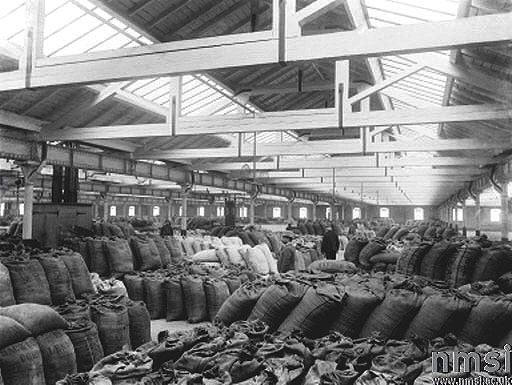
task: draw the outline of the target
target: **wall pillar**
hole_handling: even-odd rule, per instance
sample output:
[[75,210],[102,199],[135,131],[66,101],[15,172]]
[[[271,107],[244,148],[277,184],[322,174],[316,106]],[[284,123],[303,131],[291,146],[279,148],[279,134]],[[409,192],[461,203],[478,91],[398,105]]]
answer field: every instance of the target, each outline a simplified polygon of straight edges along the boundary
[[317,217],[317,204],[315,203],[313,203],[312,216],[312,220],[315,221],[316,221]]
[[287,219],[290,224],[293,220],[293,202],[289,201],[287,205]]
[[509,219],[508,196],[508,185],[509,184],[505,183],[502,185],[501,198],[501,239],[504,241],[508,241],[509,227]]

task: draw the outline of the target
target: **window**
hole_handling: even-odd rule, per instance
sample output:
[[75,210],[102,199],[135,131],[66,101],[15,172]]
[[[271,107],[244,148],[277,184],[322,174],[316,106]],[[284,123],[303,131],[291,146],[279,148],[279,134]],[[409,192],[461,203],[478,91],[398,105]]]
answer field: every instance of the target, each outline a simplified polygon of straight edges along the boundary
[[24,203],[20,203],[19,206],[19,214],[20,216],[24,215]]
[[424,219],[424,209],[422,208],[415,208],[414,211],[414,220],[419,221],[425,220]]
[[452,217],[453,221],[459,221],[459,222],[464,220],[463,213],[463,208],[454,208],[452,211]]
[[281,218],[281,208],[279,207],[274,207],[273,210],[273,216],[274,220],[276,218]]
[[381,207],[379,211],[379,214],[380,218],[389,218],[389,209],[386,207]]
[[501,218],[501,209],[497,209],[495,208],[490,210],[490,221],[493,222],[500,222]]
[[183,207],[181,206],[179,206],[178,212],[178,216],[181,217],[183,216]]
[[217,217],[223,217],[224,215],[224,207],[217,207],[216,209]]
[[0,216],[4,216],[5,214],[5,203],[0,203]]
[[201,206],[197,208],[197,215],[201,217],[204,217],[205,213],[205,208],[202,206]]
[[308,211],[307,207],[300,207],[299,212],[299,218],[302,219],[307,219],[308,217]]
[[329,207],[327,207],[325,213],[325,217],[326,219],[330,219],[331,217],[331,208]]
[[132,205],[128,207],[128,216],[130,217],[134,217],[135,215],[135,206]]
[[247,218],[248,214],[248,208],[246,207],[240,207],[239,210],[239,217],[242,218]]
[[361,218],[361,209],[358,207],[356,207],[352,209],[352,217],[353,219],[357,219]]
[[110,206],[110,215],[111,217],[115,217],[117,213],[117,208],[114,204],[113,206]]
[[158,206],[153,206],[152,211],[153,218],[154,217],[160,216],[160,207]]

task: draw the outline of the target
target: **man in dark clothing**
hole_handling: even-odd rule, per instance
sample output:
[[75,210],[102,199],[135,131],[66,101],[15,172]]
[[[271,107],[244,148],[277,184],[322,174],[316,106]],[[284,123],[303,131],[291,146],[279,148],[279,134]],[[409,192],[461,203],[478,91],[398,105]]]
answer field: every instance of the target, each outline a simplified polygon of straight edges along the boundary
[[169,220],[166,220],[163,225],[160,229],[160,236],[173,236],[173,231],[172,226]]
[[296,249],[291,242],[294,238],[294,234],[288,231],[282,234],[281,239],[283,243],[283,247],[280,251],[278,259],[278,272],[283,273],[292,270],[294,270],[295,266],[296,253]]
[[324,235],[322,239],[321,248],[321,252],[325,255],[327,259],[336,260],[336,255],[340,247],[340,242],[337,234],[333,231],[332,224],[328,229],[328,230]]

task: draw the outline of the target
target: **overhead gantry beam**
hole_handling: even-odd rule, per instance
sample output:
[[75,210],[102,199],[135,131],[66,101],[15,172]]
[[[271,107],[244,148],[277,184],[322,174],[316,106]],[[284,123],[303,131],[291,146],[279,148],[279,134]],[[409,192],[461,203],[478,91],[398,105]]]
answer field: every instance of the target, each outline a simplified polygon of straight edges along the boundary
[[[59,146],[48,145],[45,159],[41,158],[43,153],[41,144],[13,138],[3,137],[0,143],[0,157],[18,160],[31,160],[40,161],[45,160],[48,165],[72,166],[88,170],[95,170],[162,180],[167,180],[177,183],[191,183],[202,186],[213,187],[229,190],[235,190],[249,193],[254,192],[254,185],[248,182],[232,180],[221,174],[215,173],[203,173],[144,162],[136,161],[124,158]],[[294,197],[299,199],[314,200],[318,198],[318,194],[300,192],[296,194],[291,190],[269,185],[261,185],[261,194],[280,196],[290,198]]]
[[[148,46],[90,53],[79,55],[36,59],[31,76],[31,87],[39,87],[58,85],[82,84],[212,71],[218,69],[279,63],[279,38],[271,31],[215,37],[156,44]],[[381,28],[306,36],[284,37],[284,61],[289,62],[297,62],[324,59],[348,59],[356,57],[368,57],[420,52],[510,41],[512,37],[512,13],[471,17],[462,19]],[[19,71],[0,73],[0,90],[20,89],[24,87],[23,74]]]
[[[231,133],[246,133],[296,130],[317,130],[329,128],[339,128],[339,118],[335,113],[335,109],[324,109],[288,111],[260,113],[251,115],[238,115],[214,117],[178,117],[176,124],[176,135],[197,135]],[[367,126],[381,126],[435,123],[465,122],[469,121],[510,119],[512,110],[506,105],[499,105],[464,105],[405,110],[359,112],[343,114],[343,124],[344,128]],[[109,126],[79,128],[68,128],[64,130],[43,130],[42,135],[48,140],[70,140],[132,138],[158,136],[168,136],[170,131],[167,123],[157,124]]]

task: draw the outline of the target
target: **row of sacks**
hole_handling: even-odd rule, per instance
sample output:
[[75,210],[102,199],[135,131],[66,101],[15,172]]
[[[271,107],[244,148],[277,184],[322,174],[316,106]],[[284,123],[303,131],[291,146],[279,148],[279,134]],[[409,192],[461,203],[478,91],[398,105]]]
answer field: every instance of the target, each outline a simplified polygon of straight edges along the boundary
[[217,314],[217,319],[225,325],[241,320],[260,320],[269,325],[270,331],[290,331],[298,329],[308,337],[315,338],[334,330],[353,338],[359,337],[366,338],[376,334],[385,340],[414,336],[430,339],[452,333],[471,343],[486,343],[496,347],[512,340],[512,298],[497,291],[490,295],[476,291],[470,294],[459,290],[435,287],[425,280],[416,282],[399,275],[378,274],[363,276],[356,274],[340,274],[334,277],[327,274],[291,274],[288,279],[257,281],[244,284],[227,299]]
[[187,320],[191,323],[214,320],[219,308],[224,302],[242,283],[256,278],[256,274],[248,270],[208,266],[201,264],[182,264],[170,266],[168,270],[159,270],[151,272],[139,272],[124,276],[124,282],[129,296],[133,301],[145,301],[151,319],[157,319],[164,318],[168,321]]
[[[411,275],[422,275],[434,280],[446,281],[451,286],[458,287],[473,282],[493,280],[497,280],[504,274],[512,271],[512,249],[510,245],[497,243],[482,242],[478,240],[454,241],[444,240],[436,243],[430,242],[424,242],[404,248],[397,262],[396,271],[400,273]],[[506,293],[511,292],[506,289]]]
[[[153,385],[194,384],[225,385],[235,384],[254,385],[258,384],[335,385],[425,384],[432,383],[432,352],[474,352],[483,356],[492,349],[486,345],[474,346],[461,342],[451,335],[433,340],[393,340],[385,341],[374,337],[355,340],[334,331],[323,337],[310,339],[297,332],[270,333],[266,324],[259,321],[236,321],[228,327],[219,326],[197,327],[189,331],[161,333],[157,342],[150,343],[135,351],[124,351],[104,358],[89,372],[69,376],[57,385],[120,384],[149,384]],[[498,360],[502,365],[505,359],[504,349],[498,351]],[[452,374],[435,374],[439,377],[448,377]],[[505,372],[499,371],[494,376],[503,376]],[[459,374],[462,378],[470,374]],[[499,383],[491,379],[488,383]]]
[[403,240],[408,235],[417,235],[420,239],[432,241],[433,240],[450,239],[457,235],[457,230],[450,224],[437,222],[427,223],[422,222],[420,223],[415,223],[407,225],[383,225],[376,229],[375,237],[382,238],[385,240],[390,240],[396,242]]
[[224,226],[214,227],[211,233],[212,237],[225,238],[223,237],[234,238],[239,238],[243,244],[253,247],[259,244],[267,244],[270,250],[275,253],[279,253],[283,246],[283,244],[278,234],[269,231],[247,230],[240,229]]
[[121,275],[140,270],[144,271],[164,268],[172,262],[179,261],[185,257],[191,257],[200,251],[232,245],[243,246],[239,238],[228,238],[224,237],[221,239],[207,236],[203,237],[196,236],[192,237],[162,237],[158,235],[149,233],[144,235],[140,234],[132,236],[129,240],[121,238],[108,238],[104,237],[76,239],[74,243],[74,249],[83,254],[89,269],[103,277],[111,275]]
[[228,266],[232,265],[250,269],[259,275],[278,274],[278,267],[276,255],[271,252],[267,244],[259,244],[253,247],[246,245],[239,247],[233,246],[214,249],[203,250],[195,254],[191,258],[192,261],[198,263],[210,263],[219,264],[223,266]]
[[58,249],[45,253],[37,250],[27,251],[9,252],[0,257],[0,306],[7,306],[22,303],[36,303],[46,305],[58,305],[95,292],[88,269],[81,255],[70,250]]
[[110,222],[93,222],[92,226],[92,230],[95,236],[115,237],[127,239],[134,235],[135,231],[132,225],[126,222],[108,223]]

